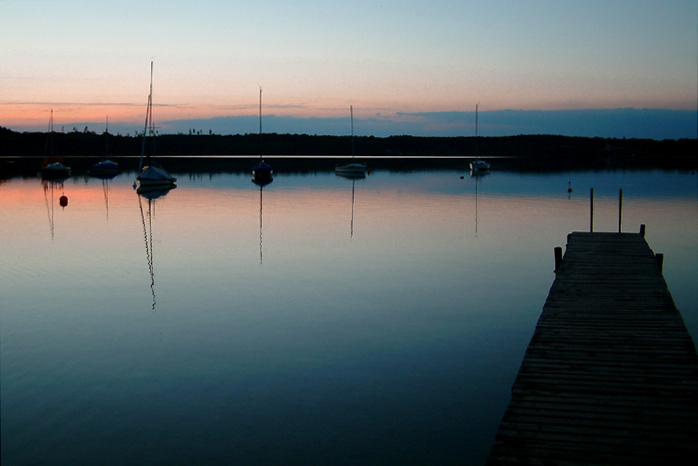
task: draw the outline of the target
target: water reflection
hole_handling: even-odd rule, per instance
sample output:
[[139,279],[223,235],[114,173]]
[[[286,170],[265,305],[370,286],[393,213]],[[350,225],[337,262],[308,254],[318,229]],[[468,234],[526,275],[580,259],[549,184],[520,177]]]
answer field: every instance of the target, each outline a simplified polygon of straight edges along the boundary
[[102,189],[104,200],[105,206],[106,216],[107,222],[109,218],[109,194],[111,181],[120,173],[116,172],[111,172],[113,173],[105,172],[98,172],[90,175],[93,177],[100,180],[102,185]]
[[475,197],[474,195],[475,203],[475,238],[478,234],[478,187],[480,179],[483,178],[489,174],[489,170],[471,170],[470,175],[475,181]]
[[[154,214],[155,204],[157,199],[166,195],[175,186],[167,187],[150,188],[141,186],[137,191],[140,215],[143,229],[143,233],[146,253],[146,258],[149,271],[150,281],[150,286],[152,298],[152,304],[151,309],[155,310],[156,305],[154,262],[153,235],[153,226],[152,221]],[[145,213],[143,207],[143,199],[147,199],[147,209]]]
[[355,196],[355,184],[357,180],[366,179],[366,174],[362,170],[354,173],[347,172],[345,173],[340,172],[336,172],[336,176],[338,176],[346,179],[350,179],[352,183],[351,208],[350,235],[349,237],[353,239],[354,225],[354,218]]
[[270,184],[273,180],[270,174],[269,176],[264,175],[262,176],[253,176],[252,182],[259,187],[259,254],[259,258],[260,266],[263,262],[263,191],[264,187]]
[[[167,464],[200,462],[204,451],[209,464],[434,464],[483,464],[510,396],[511,386],[553,280],[553,247],[563,245],[568,231],[589,229],[589,187],[596,187],[598,229],[617,229],[618,188],[624,188],[624,218],[629,230],[647,223],[647,239],[655,251],[665,253],[665,275],[675,301],[693,335],[697,335],[698,216],[696,178],[677,173],[575,173],[532,175],[495,171],[485,177],[470,177],[465,170],[373,171],[368,182],[352,179],[350,236],[356,227],[360,242],[345,241],[350,183],[335,176],[333,167],[315,174],[287,174],[270,186],[252,186],[247,162],[239,173],[215,172],[208,176],[182,176],[176,193],[140,191],[136,207],[128,177],[64,184],[71,206],[58,209],[63,186],[46,184],[43,193],[35,179],[14,178],[0,186],[2,281],[2,464],[51,463],[52,458],[72,458],[74,463]],[[58,231],[54,242],[45,235],[47,211],[50,222],[53,203]],[[264,257],[263,244],[273,245],[273,255]],[[107,200],[109,223],[102,221]],[[569,199],[568,180],[577,195]]]
[[42,179],[42,184],[44,193],[44,197],[48,218],[50,234],[52,241],[55,236],[55,195],[56,191],[60,191],[59,204],[63,209],[68,206],[68,198],[65,194],[64,183],[68,178],[62,178],[60,179]]

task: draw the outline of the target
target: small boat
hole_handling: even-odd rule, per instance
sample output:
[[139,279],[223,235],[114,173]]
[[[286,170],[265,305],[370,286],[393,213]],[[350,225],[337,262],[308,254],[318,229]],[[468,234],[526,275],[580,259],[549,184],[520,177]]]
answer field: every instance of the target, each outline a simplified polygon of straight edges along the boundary
[[103,175],[115,175],[121,172],[121,169],[117,163],[107,159],[99,162],[95,164],[90,167],[89,172],[92,175],[98,176]]
[[260,86],[259,101],[259,127],[260,149],[260,162],[252,168],[253,180],[254,184],[262,185],[269,184],[273,179],[273,170],[271,166],[263,160],[261,147],[262,133],[262,89]]
[[137,181],[139,182],[140,188],[161,187],[173,187],[178,179],[170,174],[163,168],[151,166],[151,157],[150,152],[147,157],[147,165],[143,166],[143,161],[146,143],[147,138],[153,136],[152,103],[153,73],[153,63],[151,60],[150,90],[148,99],[140,160],[139,165],[139,169],[140,173],[137,177]]
[[54,179],[68,178],[70,175],[70,167],[68,167],[59,162],[55,162],[47,165],[41,169],[41,174],[42,178],[47,179]]
[[471,162],[470,165],[471,170],[475,173],[488,171],[490,167],[490,164],[480,159],[476,159]]
[[68,178],[70,175],[70,168],[58,161],[50,163],[48,162],[53,156],[53,136],[54,130],[53,111],[51,109],[48,127],[48,134],[44,156],[45,158],[44,164],[45,164],[41,170],[41,177],[45,179],[50,179],[54,180],[64,178]]
[[477,145],[479,137],[478,128],[478,111],[479,103],[476,106],[476,113],[475,111],[476,117],[475,131],[476,141],[476,159],[470,163],[470,168],[472,173],[482,173],[488,171],[490,167],[490,164],[480,159],[477,153]]
[[265,185],[270,183],[273,179],[273,170],[271,166],[263,161],[260,162],[260,163],[254,166],[252,170],[253,178],[253,182],[258,185]]
[[172,186],[177,182],[177,178],[169,174],[165,169],[153,166],[145,166],[138,178],[141,188],[146,187]]
[[342,176],[354,176],[365,177],[366,165],[359,163],[354,161],[355,157],[354,144],[354,137],[353,114],[353,106],[350,106],[351,130],[352,152],[352,162],[346,165],[340,166],[335,167],[335,174]]

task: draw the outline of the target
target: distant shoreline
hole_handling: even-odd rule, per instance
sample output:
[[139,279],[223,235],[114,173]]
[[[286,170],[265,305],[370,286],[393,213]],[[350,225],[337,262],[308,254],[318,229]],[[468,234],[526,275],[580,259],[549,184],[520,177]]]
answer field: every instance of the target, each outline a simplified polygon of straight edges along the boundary
[[[391,166],[410,158],[451,157],[458,158],[499,158],[499,165],[518,170],[551,171],[582,169],[607,169],[630,168],[698,169],[698,139],[667,140],[590,138],[547,135],[521,135],[501,137],[433,137],[399,136],[382,137],[360,136],[354,138],[356,158],[392,159]],[[146,149],[155,156],[168,157],[181,156],[211,158],[231,156],[250,157],[269,156],[300,157],[309,161],[325,159],[332,163],[338,158],[351,156],[351,136],[330,136],[268,133],[237,135],[202,135],[164,134],[150,138]],[[133,159],[140,155],[143,137],[80,132],[54,133],[51,139],[46,132],[17,132],[0,127],[0,157],[27,159],[26,163],[39,162],[50,156],[54,158],[85,157],[97,159],[103,157]],[[46,149],[50,138],[52,149]],[[8,168],[2,163],[0,169]]]

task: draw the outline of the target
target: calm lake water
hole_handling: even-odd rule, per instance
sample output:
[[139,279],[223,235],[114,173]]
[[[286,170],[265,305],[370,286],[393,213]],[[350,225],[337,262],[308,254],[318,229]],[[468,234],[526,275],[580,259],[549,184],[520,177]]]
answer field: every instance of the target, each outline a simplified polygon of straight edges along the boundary
[[[133,191],[134,173],[125,173],[109,181],[77,175],[58,185],[35,178],[13,178],[0,183],[0,288],[2,465],[77,465],[233,464],[238,465],[477,465],[484,463],[510,396],[510,390],[554,277],[553,247],[563,246],[570,230],[589,230],[589,189],[595,188],[595,231],[618,231],[618,189],[623,189],[623,230],[636,231],[646,223],[649,246],[665,255],[664,276],[694,340],[698,337],[698,181],[695,173],[651,171],[526,174],[496,171],[478,179],[459,169],[399,171],[376,170],[363,180],[348,180],[328,171],[278,175],[262,192],[247,173],[176,174],[179,187],[152,201]],[[60,206],[60,196],[68,196],[68,206]]]

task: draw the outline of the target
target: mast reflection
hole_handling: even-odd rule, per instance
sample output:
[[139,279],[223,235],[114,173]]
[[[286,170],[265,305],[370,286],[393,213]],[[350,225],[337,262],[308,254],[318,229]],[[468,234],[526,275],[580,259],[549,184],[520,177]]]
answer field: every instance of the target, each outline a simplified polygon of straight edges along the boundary
[[64,209],[68,204],[68,198],[65,194],[64,189],[64,182],[69,178],[62,178],[58,179],[42,179],[42,183],[49,224],[49,228],[52,241],[55,236],[55,191],[60,188],[61,194],[59,198],[59,205]]
[[363,171],[358,173],[336,173],[336,175],[347,179],[351,179],[352,183],[351,211],[350,234],[350,238],[353,239],[354,221],[355,192],[355,186],[356,180],[365,179],[366,175]]
[[478,183],[480,179],[490,173],[487,171],[471,170],[470,174],[471,178],[475,178],[475,236],[477,239],[478,231]]
[[[150,286],[152,298],[152,305],[151,309],[155,311],[156,303],[156,297],[154,283],[154,261],[153,238],[152,219],[154,215],[155,200],[164,196],[176,186],[171,187],[145,188],[142,187],[137,190],[138,200],[142,223],[146,253],[146,257],[151,281]],[[147,211],[144,213],[143,199],[147,200]]]
[[263,198],[263,191],[264,187],[270,184],[273,180],[273,178],[253,178],[252,181],[255,185],[259,186],[260,197],[259,222],[259,248],[260,266],[263,262]]
[[103,174],[92,174],[91,176],[100,180],[102,185],[103,194],[105,203],[106,214],[107,222],[109,218],[109,195],[111,180],[116,177],[119,173],[105,173]]

